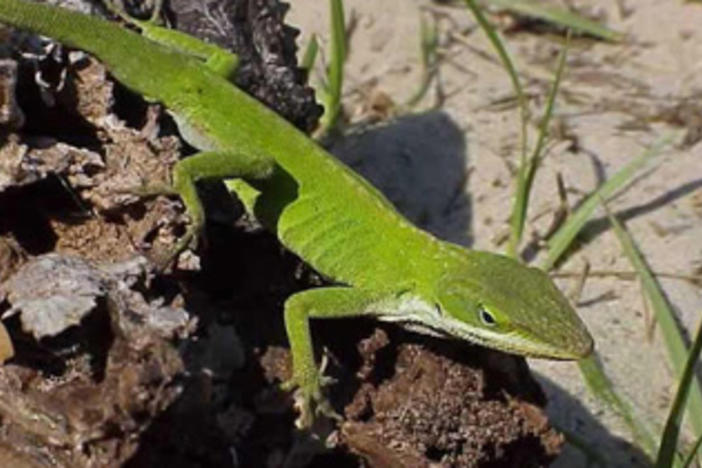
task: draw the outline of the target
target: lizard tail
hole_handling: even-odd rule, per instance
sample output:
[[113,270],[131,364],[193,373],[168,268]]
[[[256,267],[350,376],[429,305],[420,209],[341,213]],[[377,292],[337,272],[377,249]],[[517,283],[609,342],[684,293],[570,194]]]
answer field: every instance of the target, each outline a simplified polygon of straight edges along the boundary
[[112,29],[120,29],[115,25],[111,25],[86,15],[44,4],[20,0],[0,0],[0,21],[14,27],[27,30],[51,37],[69,46],[83,49],[97,55],[102,51],[88,49],[101,49],[101,43],[113,36]]
[[[68,46],[86,51],[103,62],[114,76],[127,87],[137,90],[146,95],[154,95],[163,94],[161,83],[150,77],[158,75],[159,67],[164,68],[164,74],[177,70],[182,70],[185,65],[183,58],[162,46],[114,23],[92,16],[49,5],[23,0],[0,0],[0,23],[50,37]],[[147,67],[153,73],[143,73]]]

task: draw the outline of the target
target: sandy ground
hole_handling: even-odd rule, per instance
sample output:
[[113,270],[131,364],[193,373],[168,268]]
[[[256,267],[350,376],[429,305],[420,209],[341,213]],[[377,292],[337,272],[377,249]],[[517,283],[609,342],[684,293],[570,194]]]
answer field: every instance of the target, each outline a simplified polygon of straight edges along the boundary
[[[503,250],[497,242],[506,229],[512,191],[510,167],[517,161],[519,120],[515,106],[500,105],[513,94],[506,74],[494,60],[492,50],[467,11],[420,0],[346,0],[347,21],[354,24],[346,70],[345,105],[353,123],[381,120],[379,125],[347,126],[348,135],[335,144],[335,151],[379,186],[416,222],[450,240],[483,249]],[[546,232],[558,204],[556,174],[563,174],[571,205],[666,133],[700,120],[699,109],[684,114],[666,111],[701,92],[702,44],[702,5],[690,3],[622,0],[581,2],[583,10],[628,35],[627,43],[614,45],[577,40],[568,55],[568,68],[556,112],[562,130],[553,141],[536,180],[526,238]],[[638,415],[658,433],[675,389],[659,332],[648,338],[650,314],[645,308],[638,283],[614,278],[592,278],[585,284],[578,310],[596,339],[599,354],[618,391],[632,403]],[[655,271],[689,273],[702,267],[702,144],[667,149],[657,164],[610,204],[627,226]],[[631,436],[625,426],[587,393],[574,363],[529,362],[549,395],[549,412],[557,426],[576,433],[618,466],[633,466]],[[446,99],[438,109],[392,118],[382,115],[389,99],[402,104],[418,86],[421,72],[418,49],[420,13],[439,22],[442,55],[438,79]],[[554,37],[529,27],[504,35],[530,96],[534,115],[540,114],[560,44]],[[632,270],[602,212],[587,227],[583,245],[562,264],[561,271],[577,271],[588,261],[594,270]],[[688,330],[696,326],[702,306],[701,288],[679,280],[663,279],[662,284]],[[326,45],[327,2],[295,1],[287,20],[303,30],[301,45],[314,31]],[[585,460],[578,450],[568,447],[554,466],[585,466]],[[434,87],[421,105],[431,109],[437,95]],[[574,286],[571,279],[560,282],[565,291]]]

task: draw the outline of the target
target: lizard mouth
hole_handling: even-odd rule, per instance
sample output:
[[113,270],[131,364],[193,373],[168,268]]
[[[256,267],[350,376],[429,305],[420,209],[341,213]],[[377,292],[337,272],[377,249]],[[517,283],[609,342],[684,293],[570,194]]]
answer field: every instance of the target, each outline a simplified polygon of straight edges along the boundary
[[589,333],[585,332],[574,337],[559,337],[558,341],[551,337],[548,341],[542,340],[534,341],[522,336],[519,345],[516,345],[514,350],[505,350],[509,352],[516,352],[530,357],[555,360],[579,360],[587,357],[594,351],[594,341]]
[[529,332],[528,328],[524,331],[502,334],[489,330],[466,327],[461,322],[449,324],[449,329],[441,329],[444,335],[459,337],[483,346],[509,353],[528,357],[555,360],[580,360],[590,355],[594,348],[594,341],[587,331],[583,329],[572,330],[567,334],[551,335],[546,338],[538,338],[537,334]]
[[533,338],[538,334],[528,332],[528,327],[520,327],[522,331],[507,334],[468,326],[463,322],[444,318],[441,322],[403,317],[403,319],[387,320],[397,323],[407,330],[444,339],[461,339],[478,345],[512,354],[535,358],[555,360],[579,360],[591,354],[594,348],[594,342],[588,332],[583,329],[574,330],[568,334],[551,335],[544,339]]

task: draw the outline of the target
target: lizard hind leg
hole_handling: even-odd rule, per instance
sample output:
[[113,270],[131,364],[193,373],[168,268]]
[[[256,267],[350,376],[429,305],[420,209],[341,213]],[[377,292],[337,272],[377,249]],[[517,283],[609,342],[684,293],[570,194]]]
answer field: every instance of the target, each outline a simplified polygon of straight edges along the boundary
[[161,23],[161,13],[163,10],[163,0],[154,0],[154,4],[151,10],[151,14],[149,19],[145,20],[138,19],[127,12],[123,4],[124,0],[103,0],[101,2],[108,11],[125,22],[140,29],[148,28],[149,26],[156,27],[160,27]]
[[126,13],[123,8],[115,4],[113,0],[104,0],[104,4],[108,10],[129,24],[138,28],[143,36],[166,47],[199,60],[203,63],[205,67],[219,76],[231,81],[238,67],[239,60],[238,55],[216,45],[211,44],[177,30],[168,28],[161,25],[159,20],[163,6],[163,0],[155,0],[150,20],[141,20],[133,17]]
[[163,1],[165,0],[154,0],[154,4],[149,22],[153,23],[154,24],[158,24],[161,12],[163,9]]

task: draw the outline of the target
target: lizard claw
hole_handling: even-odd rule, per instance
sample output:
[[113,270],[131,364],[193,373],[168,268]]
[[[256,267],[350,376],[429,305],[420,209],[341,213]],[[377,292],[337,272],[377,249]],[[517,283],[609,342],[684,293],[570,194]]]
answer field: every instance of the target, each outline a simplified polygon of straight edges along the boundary
[[163,9],[163,0],[155,0],[151,13],[150,18],[146,20],[140,20],[131,16],[122,7],[117,5],[113,0],[104,0],[103,5],[113,14],[117,16],[127,23],[138,27],[142,27],[146,24],[150,24],[158,26],[160,22],[159,18]]
[[335,382],[335,378],[325,377],[322,373],[326,366],[327,360],[325,356],[320,367],[320,371],[315,371],[313,376],[301,377],[303,376],[295,376],[279,385],[282,390],[288,392],[296,389],[294,395],[295,407],[298,409],[299,415],[295,422],[296,426],[301,429],[311,428],[316,416],[323,416],[336,421],[340,421],[344,418],[334,410],[329,402],[323,395],[322,388]]
[[181,253],[188,249],[196,250],[197,245],[198,234],[194,233],[195,229],[189,228],[184,236],[179,239],[174,246],[166,249],[152,256],[152,262],[155,264],[158,271],[164,271],[168,266],[173,264]]
[[336,421],[341,421],[342,417],[334,410],[328,400],[319,393],[313,391],[311,392],[300,386],[295,392],[294,396],[295,406],[300,414],[294,424],[300,429],[309,429],[313,424],[317,416],[323,416]]
[[[155,264],[158,271],[163,271],[169,266],[174,263],[178,256],[184,251],[188,249],[196,250],[198,243],[198,239],[203,237],[204,231],[203,223],[191,223],[185,233],[176,243],[173,247],[168,248],[163,251],[151,256],[151,260]],[[144,198],[150,198],[160,196],[179,196],[178,191],[168,184],[151,184],[138,187],[131,187],[118,190],[123,193],[127,193]]]
[[131,194],[143,198],[151,198],[163,195],[168,196],[175,196],[179,194],[173,187],[167,184],[152,184],[136,187],[131,187],[120,189],[117,192]]

